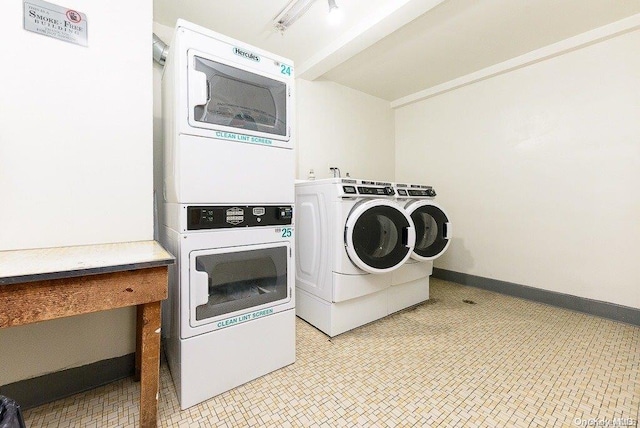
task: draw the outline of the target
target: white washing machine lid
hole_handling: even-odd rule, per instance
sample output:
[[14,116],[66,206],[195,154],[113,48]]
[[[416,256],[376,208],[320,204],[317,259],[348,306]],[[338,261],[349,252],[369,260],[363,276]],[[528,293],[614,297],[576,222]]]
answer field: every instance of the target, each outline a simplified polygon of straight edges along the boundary
[[411,257],[416,260],[423,261],[434,260],[443,254],[447,249],[450,244],[452,235],[452,225],[446,213],[443,208],[431,200],[417,200],[408,204],[405,208],[406,212],[410,215],[416,230],[416,240]]
[[412,255],[415,239],[415,230],[411,216],[394,201],[376,199],[361,202],[355,205],[349,214],[346,222],[344,238],[346,251],[351,261],[359,268],[370,273],[383,273],[393,271],[403,264]]

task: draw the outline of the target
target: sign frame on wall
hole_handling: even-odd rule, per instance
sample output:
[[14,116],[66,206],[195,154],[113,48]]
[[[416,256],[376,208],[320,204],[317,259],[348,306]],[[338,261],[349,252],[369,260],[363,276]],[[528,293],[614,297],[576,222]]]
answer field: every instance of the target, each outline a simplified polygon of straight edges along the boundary
[[41,0],[23,0],[24,20],[24,29],[38,34],[58,39],[70,43],[88,47],[88,23],[86,14],[78,11],[61,6]]

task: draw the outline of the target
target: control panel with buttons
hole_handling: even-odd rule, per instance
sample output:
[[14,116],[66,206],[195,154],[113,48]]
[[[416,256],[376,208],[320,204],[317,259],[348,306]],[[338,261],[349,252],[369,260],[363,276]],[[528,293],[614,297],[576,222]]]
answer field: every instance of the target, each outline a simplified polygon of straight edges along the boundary
[[288,206],[290,207],[278,207],[277,212],[277,218],[281,220],[291,220],[292,218],[292,214],[293,212],[292,207]]
[[395,192],[392,186],[380,187],[372,187],[358,186],[357,189],[358,193],[362,195],[367,195],[390,196],[394,196]]
[[292,224],[293,211],[293,206],[187,206],[187,230],[202,230],[241,227],[269,226],[276,225],[288,225]]
[[348,198],[360,195],[360,196],[381,197],[393,197],[396,193],[393,183],[381,181],[355,180],[353,179],[340,179],[341,195],[344,198]]
[[418,185],[396,184],[397,194],[401,197],[411,197],[428,198],[432,198],[436,196],[435,190],[430,186],[422,185]]

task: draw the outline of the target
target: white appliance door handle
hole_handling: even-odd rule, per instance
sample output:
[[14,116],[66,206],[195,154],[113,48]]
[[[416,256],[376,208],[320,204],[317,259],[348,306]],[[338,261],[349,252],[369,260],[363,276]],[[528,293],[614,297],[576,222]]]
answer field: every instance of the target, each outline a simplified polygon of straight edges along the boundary
[[444,234],[444,239],[448,240],[451,239],[452,235],[452,224],[449,222],[445,223],[444,224],[444,231],[443,236]]
[[189,74],[188,91],[188,97],[189,111],[192,112],[195,106],[205,105],[208,101],[209,97],[207,81],[207,77],[205,73],[191,69]]
[[415,246],[416,236],[415,228],[411,226],[405,228],[406,232],[406,238],[407,236],[406,242],[404,242],[405,247],[413,247]]
[[196,270],[194,270],[192,279],[193,305],[195,307],[209,303],[208,302],[209,295],[208,290],[208,280],[209,278],[207,273]]

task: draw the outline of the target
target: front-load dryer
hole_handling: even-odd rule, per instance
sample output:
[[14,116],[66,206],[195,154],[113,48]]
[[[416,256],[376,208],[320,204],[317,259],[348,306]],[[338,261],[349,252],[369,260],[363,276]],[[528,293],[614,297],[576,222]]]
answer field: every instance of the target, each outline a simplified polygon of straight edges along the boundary
[[294,67],[290,60],[186,21],[178,19],[162,76],[162,100],[164,140],[155,150],[156,158],[154,180],[156,197],[160,203],[158,213],[161,223],[177,230],[168,211],[185,209],[187,205],[205,204],[260,203],[277,204],[293,202],[293,184],[295,172],[294,136],[292,132],[294,120]]
[[415,226],[416,234],[416,242],[410,258],[392,274],[392,286],[389,291],[389,308],[390,314],[425,301],[429,299],[429,277],[432,273],[433,267],[433,260],[439,257],[446,251],[450,244],[452,235],[452,224],[449,217],[444,208],[434,201],[436,194],[435,190],[430,186],[414,184],[394,184],[397,201],[411,218]]
[[178,231],[164,225],[160,230],[160,240],[176,257],[176,264],[169,271],[168,281],[169,297],[163,310],[164,347],[180,407],[184,409],[295,362],[295,340],[294,237],[293,210],[291,205],[264,205],[203,206],[190,206],[180,212]]
[[296,314],[328,335],[333,336],[383,317],[388,314],[386,290],[391,286],[391,273],[406,262],[412,255],[415,239],[415,230],[409,214],[397,203],[393,186],[389,182],[359,180],[348,178],[334,178],[296,183],[296,281],[297,293]]

